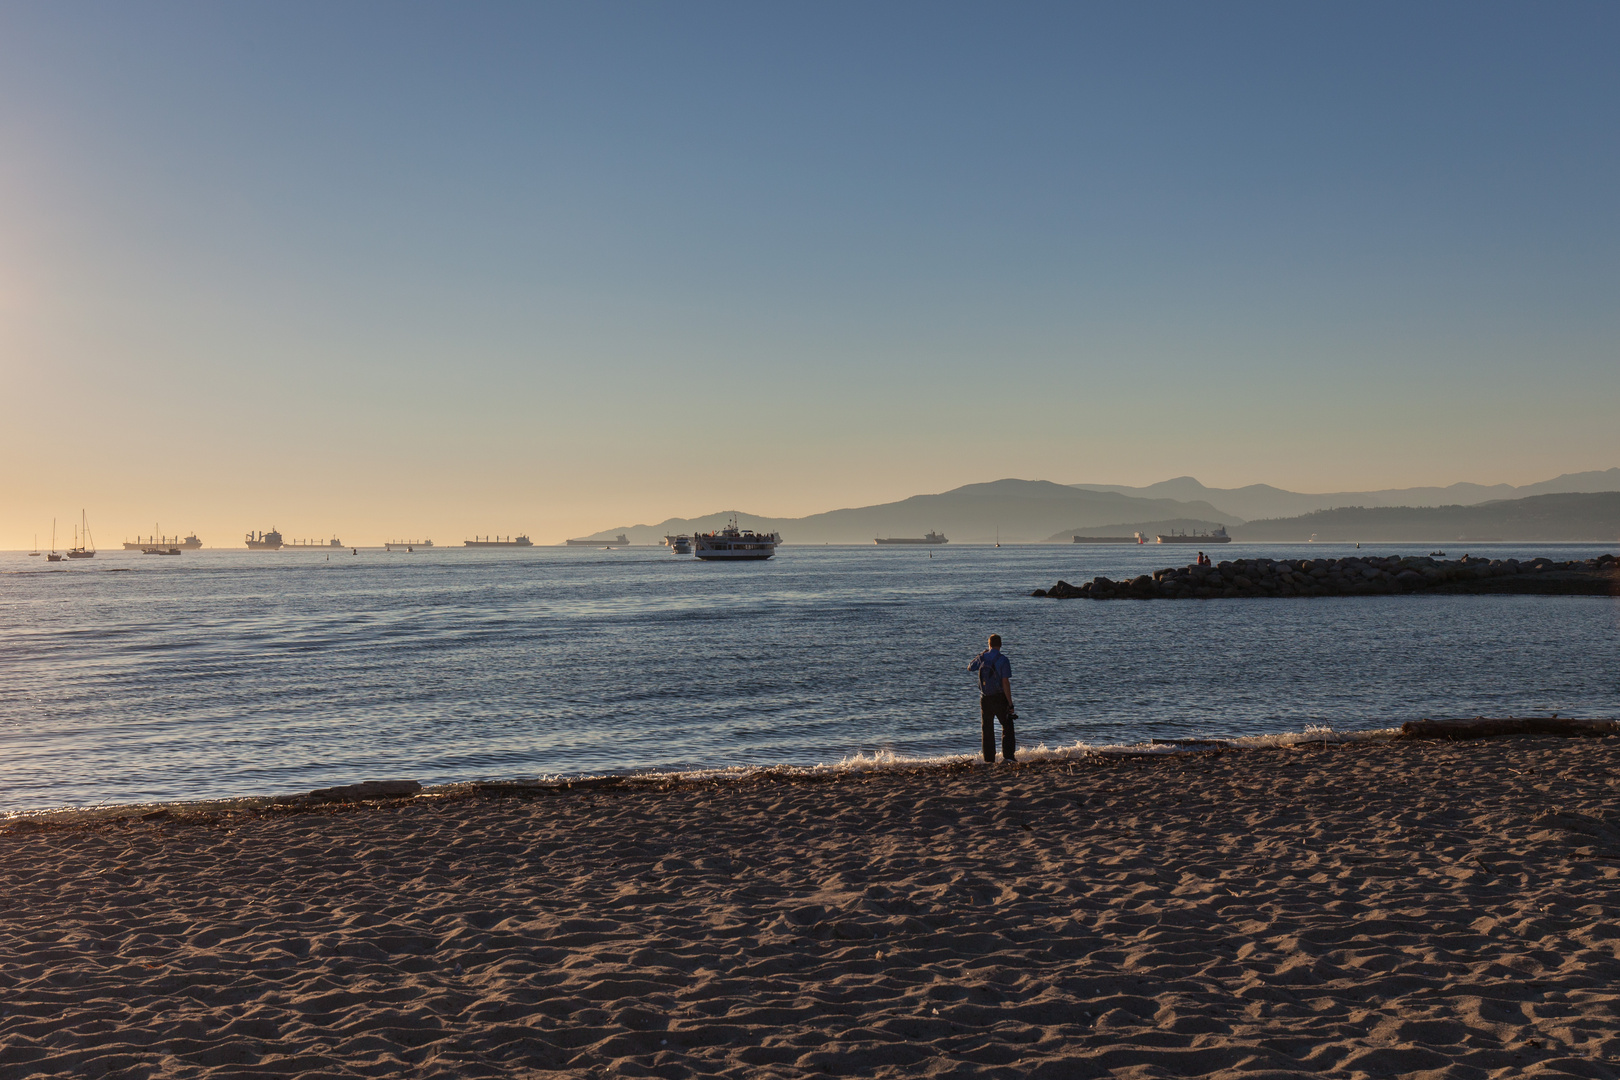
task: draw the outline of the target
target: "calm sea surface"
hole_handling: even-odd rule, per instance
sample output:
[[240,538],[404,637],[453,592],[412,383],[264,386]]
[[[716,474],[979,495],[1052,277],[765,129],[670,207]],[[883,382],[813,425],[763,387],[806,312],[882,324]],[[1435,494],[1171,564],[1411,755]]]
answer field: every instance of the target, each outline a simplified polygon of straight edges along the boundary
[[[1620,717],[1620,602],[1606,598],[1416,597],[1180,602],[1047,601],[1026,595],[1057,580],[1129,575],[1191,560],[1192,550],[1040,546],[995,548],[952,546],[934,549],[784,548],[767,564],[714,565],[651,548],[338,553],[203,551],[166,559],[116,551],[60,568],[20,553],[0,553],[0,809],[291,792],[364,778],[472,779],[770,763],[816,764],[879,751],[918,757],[977,752],[976,687],[964,670],[991,631],[1003,634],[1013,666],[1021,745],[1112,744],[1164,737],[1270,734],[1325,723],[1341,730],[1389,726],[1414,717],[1543,712]],[[1231,545],[1216,557],[1346,554],[1344,546]],[[1586,557],[1602,547],[1490,545],[1474,554]],[[1409,546],[1368,546],[1363,553],[1424,553]]]

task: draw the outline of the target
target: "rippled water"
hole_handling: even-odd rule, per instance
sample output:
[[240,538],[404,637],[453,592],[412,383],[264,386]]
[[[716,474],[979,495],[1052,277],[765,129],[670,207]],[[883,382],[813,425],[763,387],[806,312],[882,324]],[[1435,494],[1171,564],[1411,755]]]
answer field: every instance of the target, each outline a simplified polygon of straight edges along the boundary
[[[1022,744],[1120,743],[1160,737],[1270,733],[1326,723],[1342,729],[1388,726],[1414,717],[1539,712],[1620,716],[1620,602],[1606,598],[1404,597],[1196,602],[1047,601],[1026,595],[1057,580],[1138,574],[1192,556],[1159,548],[949,547],[939,549],[783,548],[770,563],[715,566],[654,549],[319,553],[191,552],[174,559],[113,552],[59,568],[15,552],[0,557],[0,809],[294,791],[362,778],[415,777],[423,782],[750,763],[817,764],[881,750],[914,757],[977,752],[976,689],[965,669],[989,632],[1001,632],[1013,663]],[[1345,553],[1332,546],[1230,545],[1217,556]],[[1584,557],[1600,548],[1491,548],[1489,555]]]

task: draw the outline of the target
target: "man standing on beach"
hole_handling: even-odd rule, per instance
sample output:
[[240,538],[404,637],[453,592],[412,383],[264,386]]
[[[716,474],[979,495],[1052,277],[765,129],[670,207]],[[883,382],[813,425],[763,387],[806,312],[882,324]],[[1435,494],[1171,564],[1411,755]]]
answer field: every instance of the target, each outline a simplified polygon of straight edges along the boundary
[[985,761],[993,764],[995,760],[994,721],[999,717],[1002,727],[1002,752],[1005,763],[1015,763],[1014,713],[1011,699],[1010,662],[1001,652],[1001,636],[993,633],[988,640],[988,649],[977,657],[970,666],[969,671],[978,673],[981,698],[982,748]]

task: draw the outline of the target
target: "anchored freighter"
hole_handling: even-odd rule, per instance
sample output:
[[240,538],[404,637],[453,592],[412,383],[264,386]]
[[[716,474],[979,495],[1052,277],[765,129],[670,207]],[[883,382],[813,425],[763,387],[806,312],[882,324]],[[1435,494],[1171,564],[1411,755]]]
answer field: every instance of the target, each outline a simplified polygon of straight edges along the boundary
[[1228,543],[1232,540],[1222,525],[1210,532],[1189,534],[1184,533],[1158,534],[1155,542],[1162,544],[1174,543],[1179,544],[1221,544]]
[[123,541],[123,550],[144,550],[151,547],[166,548],[178,548],[184,550],[196,550],[202,547],[200,539],[193,534],[183,538],[157,535],[155,528],[154,535],[146,538],[137,537],[135,542]]
[[921,538],[875,538],[874,543],[880,545],[936,545],[949,543],[948,539],[941,533],[930,531]]

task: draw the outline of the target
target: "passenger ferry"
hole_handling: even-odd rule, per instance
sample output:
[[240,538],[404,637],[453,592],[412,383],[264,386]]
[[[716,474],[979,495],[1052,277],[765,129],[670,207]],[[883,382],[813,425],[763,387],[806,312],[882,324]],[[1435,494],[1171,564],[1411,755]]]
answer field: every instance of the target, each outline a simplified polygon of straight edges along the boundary
[[695,556],[702,560],[763,560],[771,558],[782,537],[777,533],[759,534],[750,529],[740,531],[734,517],[725,528],[713,532],[695,534],[692,538]]

